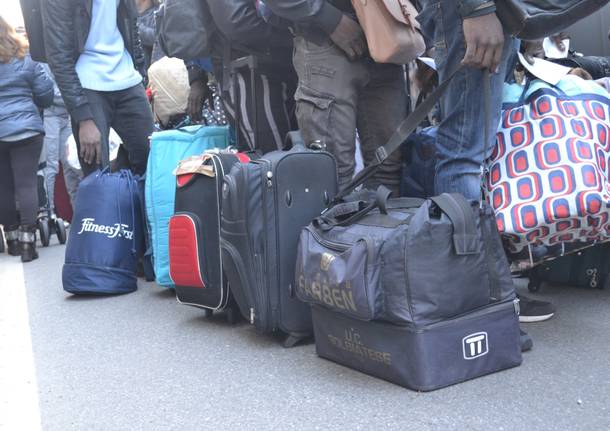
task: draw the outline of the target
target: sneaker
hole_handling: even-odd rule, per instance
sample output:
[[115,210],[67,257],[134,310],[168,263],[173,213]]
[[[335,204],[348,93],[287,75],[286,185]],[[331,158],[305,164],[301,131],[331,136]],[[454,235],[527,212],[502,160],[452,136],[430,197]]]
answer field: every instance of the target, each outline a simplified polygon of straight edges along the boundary
[[548,320],[554,316],[555,312],[555,307],[549,302],[536,300],[520,295],[518,297],[520,301],[520,310],[519,321],[522,323],[540,322]]
[[520,330],[520,337],[521,351],[524,352],[531,350],[533,347],[533,341],[531,337],[525,332],[522,330]]

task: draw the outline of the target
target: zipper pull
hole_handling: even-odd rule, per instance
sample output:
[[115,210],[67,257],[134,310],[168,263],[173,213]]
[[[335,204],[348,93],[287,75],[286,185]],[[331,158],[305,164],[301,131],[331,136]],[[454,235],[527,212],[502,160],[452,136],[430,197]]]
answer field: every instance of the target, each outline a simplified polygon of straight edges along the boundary
[[273,175],[272,171],[268,171],[266,175],[267,177],[267,187],[271,188],[273,184],[272,180],[273,176]]
[[519,316],[520,314],[520,301],[517,297],[513,302],[514,303],[514,307],[516,315]]
[[254,324],[255,318],[255,313],[254,308],[250,308],[250,324]]

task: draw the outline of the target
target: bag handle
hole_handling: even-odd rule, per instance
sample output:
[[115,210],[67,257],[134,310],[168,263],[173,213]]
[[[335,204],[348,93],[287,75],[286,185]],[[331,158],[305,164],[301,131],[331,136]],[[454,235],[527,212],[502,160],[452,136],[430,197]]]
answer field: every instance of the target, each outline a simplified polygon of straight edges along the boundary
[[[314,225],[324,231],[329,230],[336,226],[348,226],[362,219],[373,210],[378,209],[381,214],[387,214],[387,209],[410,208],[419,208],[426,200],[418,198],[400,198],[389,201],[392,192],[384,186],[380,186],[377,191],[375,198],[368,202],[360,200],[339,204],[334,206],[321,216],[314,220]],[[339,217],[350,216],[340,221]]]
[[375,153],[375,160],[356,175],[335,197],[335,202],[339,201],[350,193],[374,175],[380,166],[393,152],[397,150],[409,135],[415,131],[421,122],[425,119],[442,97],[450,83],[463,66],[457,69],[443,82],[402,122],[385,145],[377,149]]
[[451,194],[445,193],[439,196],[433,197],[430,200],[435,203],[440,210],[449,218],[453,226],[453,241],[456,255],[479,254],[478,245],[479,245],[476,224],[473,211],[469,203],[461,194],[453,193]]

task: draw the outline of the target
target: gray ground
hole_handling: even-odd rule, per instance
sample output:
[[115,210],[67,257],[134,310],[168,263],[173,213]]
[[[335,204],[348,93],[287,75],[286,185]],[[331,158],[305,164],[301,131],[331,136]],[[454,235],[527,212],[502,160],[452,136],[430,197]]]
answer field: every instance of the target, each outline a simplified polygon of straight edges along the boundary
[[285,350],[273,339],[258,336],[246,323],[230,327],[223,318],[205,319],[200,310],[179,305],[171,293],[152,284],[142,283],[138,292],[125,296],[105,298],[72,298],[60,288],[64,247],[54,245],[41,251],[41,259],[24,267],[41,406],[42,423],[45,430],[138,430],[269,429],[330,430],[429,429],[580,430],[610,430],[610,292],[546,287],[541,297],[554,301],[560,311],[552,321],[525,327],[535,339],[535,349],[525,355],[522,367],[430,393],[416,393],[317,358],[312,344]]

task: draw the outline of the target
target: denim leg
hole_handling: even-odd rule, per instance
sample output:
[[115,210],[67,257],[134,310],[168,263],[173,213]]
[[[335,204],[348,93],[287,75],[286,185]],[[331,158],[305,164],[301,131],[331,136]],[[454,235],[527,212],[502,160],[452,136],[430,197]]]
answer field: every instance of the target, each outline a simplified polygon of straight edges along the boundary
[[60,146],[60,141],[61,117],[56,115],[45,114],[44,119],[45,136],[44,139],[44,146],[46,153],[46,166],[44,169],[44,173],[47,190],[48,201],[50,210],[54,213],[54,191],[56,176],[59,172]]
[[[447,90],[441,102],[441,123],[438,131],[435,188],[436,194],[447,192],[457,192],[472,200],[479,200],[481,196],[481,166],[484,160],[485,134],[485,122],[483,82],[484,71],[471,68],[463,68],[456,76]],[[466,50],[463,31],[463,21],[459,15],[458,4],[455,0],[424,0],[424,8],[420,20],[426,39],[434,43],[435,51],[435,58],[441,81],[445,80],[453,71],[459,67]],[[490,155],[500,117],[503,85],[509,59],[514,49],[513,37],[506,37],[499,73],[492,75],[491,90],[491,108],[490,141],[486,146]]]

